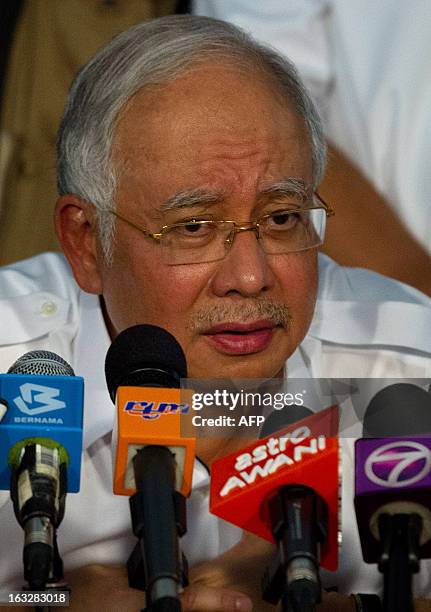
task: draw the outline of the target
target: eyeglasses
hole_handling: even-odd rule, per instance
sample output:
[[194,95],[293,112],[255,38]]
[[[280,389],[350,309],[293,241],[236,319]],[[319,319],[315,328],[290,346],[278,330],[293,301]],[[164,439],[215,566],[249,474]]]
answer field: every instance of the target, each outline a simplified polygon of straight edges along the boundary
[[333,209],[315,192],[312,197],[312,205],[302,207],[294,206],[276,210],[261,217],[255,221],[245,222],[236,222],[229,220],[215,220],[194,218],[164,226],[158,232],[154,233],[130,220],[112,208],[107,211],[161,245],[162,261],[169,265],[204,263],[223,259],[233,244],[236,234],[245,231],[253,231],[263,251],[268,254],[284,254],[302,251],[318,247],[323,243],[325,232],[326,218],[335,214]]

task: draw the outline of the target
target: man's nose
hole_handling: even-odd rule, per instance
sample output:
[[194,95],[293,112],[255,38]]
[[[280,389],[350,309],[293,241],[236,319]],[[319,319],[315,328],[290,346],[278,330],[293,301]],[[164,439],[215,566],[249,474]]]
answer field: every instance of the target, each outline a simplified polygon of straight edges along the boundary
[[257,233],[253,227],[247,227],[247,232],[244,224],[244,230],[242,227],[231,236],[232,243],[224,259],[220,261],[211,282],[212,289],[215,295],[220,297],[237,294],[243,297],[256,297],[270,289],[274,283],[274,275],[268,261],[268,257],[263,251],[257,238]]

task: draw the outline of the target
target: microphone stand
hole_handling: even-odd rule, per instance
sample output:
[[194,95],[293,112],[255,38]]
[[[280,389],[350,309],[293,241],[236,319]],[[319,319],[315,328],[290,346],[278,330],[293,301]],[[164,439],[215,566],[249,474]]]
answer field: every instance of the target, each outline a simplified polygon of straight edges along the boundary
[[[25,590],[41,591],[70,590],[64,579],[62,562],[58,548],[56,530],[64,516],[67,485],[67,468],[65,463],[58,460],[58,451],[36,442],[25,446],[18,467],[12,468],[11,475],[10,494],[17,520],[24,530],[25,536],[23,553],[24,577],[28,584]],[[47,612],[50,606],[35,606],[36,612]],[[22,495],[25,489],[27,495]]]
[[174,490],[175,476],[175,457],[167,447],[153,445],[148,445],[138,450],[133,460],[136,488],[136,492],[130,499],[130,504],[133,532],[138,537],[138,541],[127,562],[129,586],[146,592],[146,607],[144,612],[180,612],[182,608],[178,595],[180,588],[188,585],[187,572],[187,562],[178,545],[178,538],[186,533],[186,518],[185,497]]
[[417,514],[385,514],[380,515],[378,524],[380,537],[383,544],[383,550],[378,566],[384,577],[384,587],[383,608],[384,612],[414,612],[414,607],[412,588],[412,574],[418,572],[420,560],[419,553],[419,543],[422,526],[422,518]]
[[269,514],[273,534],[278,544],[278,551],[271,565],[267,570],[262,581],[262,598],[275,606],[281,598],[283,612],[315,612],[316,604],[321,601],[321,587],[319,575],[319,544],[326,540],[328,519],[327,507],[324,501],[311,488],[301,485],[289,485],[281,488],[268,504]]
[[[58,550],[56,531],[54,532],[53,549],[53,555],[51,573],[50,571],[51,577],[43,589],[49,592],[62,591],[68,591],[70,596],[71,589],[64,579],[63,567],[63,563]],[[34,612],[50,612],[51,606],[34,606]]]

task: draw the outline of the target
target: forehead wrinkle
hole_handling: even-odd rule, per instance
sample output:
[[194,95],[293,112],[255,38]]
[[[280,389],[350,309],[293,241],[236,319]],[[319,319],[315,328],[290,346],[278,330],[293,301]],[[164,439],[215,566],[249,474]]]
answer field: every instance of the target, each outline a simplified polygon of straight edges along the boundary
[[238,128],[234,128],[224,127],[229,133],[207,144],[206,149],[210,158],[226,160],[241,160],[245,158],[254,158],[262,155],[262,146],[267,144],[269,138],[255,135],[252,139],[238,133]]
[[219,202],[223,197],[223,193],[210,191],[200,188],[193,188],[195,189],[186,190],[176,193],[160,205],[160,212],[165,212],[178,209],[190,208],[202,204],[209,204]]

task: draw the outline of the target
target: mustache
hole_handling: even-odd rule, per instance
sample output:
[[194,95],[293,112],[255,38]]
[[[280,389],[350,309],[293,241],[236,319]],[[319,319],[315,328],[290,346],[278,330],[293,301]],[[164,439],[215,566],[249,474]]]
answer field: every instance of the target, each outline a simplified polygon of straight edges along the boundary
[[288,327],[292,320],[289,307],[285,304],[280,303],[273,300],[265,299],[261,299],[246,302],[225,304],[221,305],[216,304],[199,309],[193,316],[188,328],[195,333],[201,333],[216,325],[229,322],[235,322],[246,323],[262,319],[268,320],[275,325],[284,327]]

